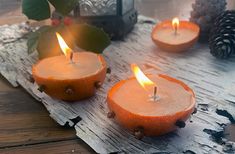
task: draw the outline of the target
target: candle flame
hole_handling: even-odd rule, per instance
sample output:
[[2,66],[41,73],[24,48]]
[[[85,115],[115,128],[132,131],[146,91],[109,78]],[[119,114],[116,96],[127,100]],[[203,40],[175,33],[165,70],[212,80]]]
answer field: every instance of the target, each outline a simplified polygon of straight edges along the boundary
[[172,25],[174,29],[178,29],[180,24],[180,22],[178,18],[177,17],[172,20]]
[[149,86],[153,87],[151,86],[155,86],[155,83],[150,80],[141,70],[136,64],[131,64],[131,68],[137,80],[142,87],[146,90],[147,90],[147,87]]
[[60,34],[56,32],[56,35],[61,49],[66,57],[69,57],[73,51],[71,50],[73,49],[70,49]]

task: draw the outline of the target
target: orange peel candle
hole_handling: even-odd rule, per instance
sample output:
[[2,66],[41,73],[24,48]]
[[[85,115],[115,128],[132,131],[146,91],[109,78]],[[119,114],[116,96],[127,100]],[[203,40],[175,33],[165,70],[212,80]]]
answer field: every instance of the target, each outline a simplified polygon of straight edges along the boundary
[[[175,130],[178,127],[183,127],[186,121],[195,110],[195,96],[193,90],[189,88],[186,84],[178,80],[168,76],[164,75],[145,75],[135,64],[131,66],[133,71],[136,76],[119,82],[108,92],[107,102],[110,110],[109,117],[113,117],[123,126],[134,133],[139,139],[140,135],[147,136],[157,136],[165,134]],[[157,99],[152,99],[153,96],[158,98]]]
[[57,56],[45,59],[40,61],[35,65],[33,66],[32,70],[33,76],[36,82],[40,86],[39,91],[40,90],[53,97],[59,99],[67,101],[76,101],[87,98],[94,95],[96,89],[100,87],[104,81],[106,74],[106,63],[104,59],[101,55],[85,51],[81,52],[75,52],[71,49],[68,46],[61,36],[57,32],[57,38],[62,50],[65,55]]
[[185,51],[192,47],[197,41],[199,36],[200,30],[199,26],[191,22],[187,21],[181,21],[177,18],[175,18],[171,21],[168,20],[163,22],[156,25],[152,32],[152,39],[158,47],[162,49],[163,50],[171,52],[180,52]]

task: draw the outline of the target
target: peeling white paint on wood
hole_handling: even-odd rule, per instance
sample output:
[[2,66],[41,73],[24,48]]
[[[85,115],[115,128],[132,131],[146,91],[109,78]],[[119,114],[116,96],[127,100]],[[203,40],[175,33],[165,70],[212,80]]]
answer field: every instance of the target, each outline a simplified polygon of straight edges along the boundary
[[[106,81],[101,89],[97,91],[97,95],[89,99],[75,103],[68,103],[52,99],[44,93],[40,93],[36,84],[30,82],[31,70],[31,65],[37,61],[37,54],[27,55],[26,39],[19,39],[30,30],[25,24],[11,25],[0,26],[0,72],[14,87],[21,86],[36,99],[42,102],[48,110],[51,117],[61,125],[68,125],[75,128],[78,136],[98,153],[109,153],[113,152],[128,153],[155,153],[160,152],[173,153],[194,152],[198,154],[205,153],[224,153],[227,147],[217,143],[212,140],[211,136],[204,131],[206,129],[218,131],[223,131],[222,125],[230,123],[229,119],[216,113],[216,109],[225,109],[235,117],[235,58],[225,61],[221,61],[216,59],[210,55],[207,45],[197,44],[194,48],[187,52],[179,54],[172,54],[164,52],[157,48],[150,39],[151,30],[154,26],[150,21],[146,22],[147,18],[141,17],[133,32],[123,41],[112,42],[112,45],[103,53],[108,64],[112,68],[112,73],[107,75]],[[190,85],[195,91],[197,97],[198,113],[191,118],[192,122],[188,122],[186,127],[168,135],[160,137],[151,138],[147,137],[142,140],[138,140],[131,134],[122,128],[113,120],[108,119],[106,115],[108,111],[106,104],[106,99],[107,91],[118,81],[131,76],[130,65],[133,62],[138,64],[148,73],[162,73],[170,75],[181,80]],[[76,117],[80,117],[82,120],[76,124]],[[234,144],[225,140],[225,143]]]

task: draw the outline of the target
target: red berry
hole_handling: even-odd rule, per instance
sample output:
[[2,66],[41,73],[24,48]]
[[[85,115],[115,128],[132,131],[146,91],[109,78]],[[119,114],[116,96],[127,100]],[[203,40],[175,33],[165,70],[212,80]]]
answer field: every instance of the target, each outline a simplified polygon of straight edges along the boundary
[[52,19],[51,25],[56,26],[58,26],[60,24],[60,20],[56,19]]
[[64,20],[64,24],[68,26],[72,24],[73,22],[72,18],[68,17],[65,17]]

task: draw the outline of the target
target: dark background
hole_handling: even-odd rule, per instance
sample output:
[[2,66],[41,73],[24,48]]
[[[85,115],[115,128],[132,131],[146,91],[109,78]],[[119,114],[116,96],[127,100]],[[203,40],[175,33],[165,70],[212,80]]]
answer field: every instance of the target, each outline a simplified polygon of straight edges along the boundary
[[[141,14],[152,17],[156,19],[169,19],[173,17],[178,16],[183,18],[187,18],[189,17],[189,13],[191,9],[191,4],[195,1],[193,0],[135,0],[136,4],[136,8],[138,9]],[[21,14],[21,7],[20,9],[21,0],[0,0],[0,25],[7,23],[14,23],[22,21],[27,19]],[[235,0],[227,0],[229,9],[234,8],[235,8]]]

